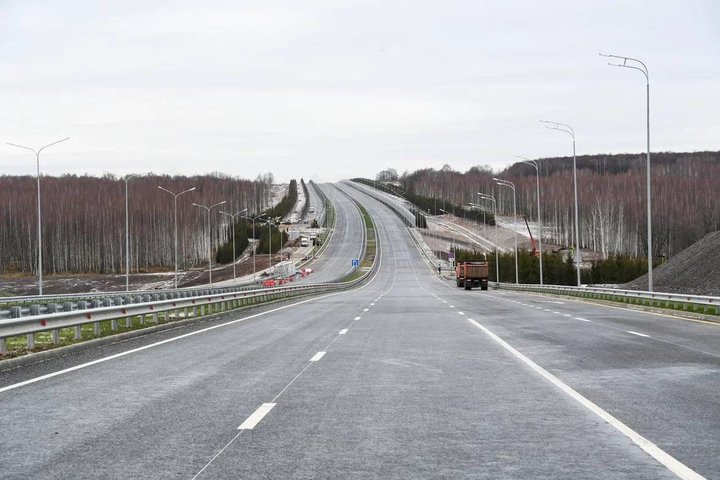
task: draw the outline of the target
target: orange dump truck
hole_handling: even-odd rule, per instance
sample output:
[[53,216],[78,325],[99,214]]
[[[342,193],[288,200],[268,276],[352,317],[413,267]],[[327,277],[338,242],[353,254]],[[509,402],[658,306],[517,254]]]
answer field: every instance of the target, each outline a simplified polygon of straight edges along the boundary
[[458,287],[463,287],[467,290],[471,290],[473,286],[477,287],[478,285],[483,290],[488,290],[488,273],[489,271],[488,262],[484,261],[480,262],[466,262],[459,262],[456,266],[456,283]]

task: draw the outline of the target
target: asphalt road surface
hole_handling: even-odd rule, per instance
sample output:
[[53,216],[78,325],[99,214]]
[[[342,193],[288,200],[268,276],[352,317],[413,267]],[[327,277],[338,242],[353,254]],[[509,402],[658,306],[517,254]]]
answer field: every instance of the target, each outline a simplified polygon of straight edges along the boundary
[[353,271],[352,260],[361,258],[363,250],[363,220],[357,207],[348,197],[342,194],[333,186],[329,184],[318,185],[333,203],[336,217],[336,225],[330,242],[324,252],[310,266],[315,272],[309,276],[304,278],[303,281],[316,283],[334,282]]
[[0,426],[0,475],[4,478],[494,478],[693,478],[693,471],[708,478],[720,477],[720,395],[720,326],[547,297],[504,291],[465,291],[438,277],[422,258],[394,214],[361,193],[340,186],[361,201],[375,218],[381,245],[379,273],[360,289],[228,315],[225,319],[148,336],[0,374]]

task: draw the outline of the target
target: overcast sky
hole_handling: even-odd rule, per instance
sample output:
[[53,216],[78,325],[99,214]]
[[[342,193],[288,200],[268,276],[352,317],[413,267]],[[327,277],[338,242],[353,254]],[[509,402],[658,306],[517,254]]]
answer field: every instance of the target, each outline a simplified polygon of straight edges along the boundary
[[216,171],[249,178],[270,170],[281,181],[302,177],[326,182],[354,176],[371,176],[388,166],[401,171],[449,164],[461,172],[474,165],[506,166],[516,154],[533,158],[571,154],[569,137],[541,127],[540,118],[571,124],[576,130],[578,154],[640,152],[645,150],[645,82],[641,72],[608,66],[600,51],[638,57],[650,68],[652,151],[720,150],[720,1],[480,1],[179,1],[76,1],[0,0],[0,174],[34,174],[34,155],[4,144],[8,141],[36,147],[70,135],[71,140],[43,151],[41,170],[47,174],[151,171],[164,174],[196,174]]

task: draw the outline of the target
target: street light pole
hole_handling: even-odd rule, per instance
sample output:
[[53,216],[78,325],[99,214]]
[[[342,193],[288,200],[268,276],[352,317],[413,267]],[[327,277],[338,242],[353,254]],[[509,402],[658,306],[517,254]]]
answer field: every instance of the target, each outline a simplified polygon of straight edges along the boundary
[[39,295],[42,296],[42,289],[43,285],[42,274],[42,237],[41,214],[40,171],[40,154],[44,149],[56,144],[63,142],[69,139],[69,137],[65,138],[46,145],[36,150],[32,148],[12,143],[6,142],[9,145],[32,151],[36,155],[37,175],[37,206],[38,256],[37,268],[39,277]]
[[517,237],[517,225],[516,202],[516,194],[515,185],[511,182],[503,179],[493,178],[499,186],[504,186],[512,189],[513,193],[513,199],[514,221],[514,233],[515,253],[514,251],[515,259],[515,270],[516,284],[519,284],[518,256]]
[[581,274],[580,270],[581,256],[580,250],[579,227],[578,199],[577,188],[576,149],[574,129],[568,125],[550,121],[540,120],[540,122],[546,124],[546,128],[560,131],[568,134],[572,137],[573,155],[573,173],[574,193],[575,213],[574,211],[575,223],[576,257],[577,286],[581,286]]
[[607,63],[608,65],[638,70],[645,75],[646,81],[646,127],[647,148],[646,171],[647,207],[647,238],[648,260],[648,291],[652,293],[653,289],[652,238],[652,222],[651,215],[652,211],[651,196],[651,172],[650,149],[650,97],[649,74],[647,66],[641,61],[634,58],[615,55],[609,55],[600,53],[600,56],[622,60],[622,64]]
[[232,234],[233,256],[233,284],[236,280],[236,267],[235,236],[235,227],[234,225],[235,221],[235,217],[247,211],[247,207],[241,211],[231,214],[222,211],[218,212],[231,218]]
[[178,255],[178,233],[177,210],[177,201],[178,197],[184,194],[195,190],[196,186],[191,188],[183,191],[177,194],[173,193],[173,192],[158,185],[159,189],[166,192],[170,194],[174,197],[174,261],[175,267],[174,288],[177,289],[178,287],[178,263],[177,259]]
[[481,199],[488,200],[492,201],[494,206],[495,226],[495,252],[496,274],[496,282],[498,283],[500,282],[499,275],[499,256],[497,220],[497,204],[496,200],[494,196],[478,192],[478,194]]
[[211,209],[222,204],[226,203],[226,201],[222,201],[212,205],[208,207],[204,205],[193,203],[193,206],[204,208],[207,212],[208,226],[209,254],[209,284],[212,285],[212,245],[211,222],[210,213]]
[[540,208],[540,195],[539,172],[539,167],[537,161],[529,159],[525,157],[516,155],[517,158],[523,159],[523,163],[530,165],[534,167],[536,171],[537,204],[538,220],[538,237],[539,259],[539,263],[540,285],[543,286],[543,269],[542,246],[542,226]]
[[251,220],[252,224],[253,247],[253,284],[256,280],[256,258],[255,260],[257,247],[255,240],[255,221],[262,216],[251,217],[247,216],[240,216],[246,219]]

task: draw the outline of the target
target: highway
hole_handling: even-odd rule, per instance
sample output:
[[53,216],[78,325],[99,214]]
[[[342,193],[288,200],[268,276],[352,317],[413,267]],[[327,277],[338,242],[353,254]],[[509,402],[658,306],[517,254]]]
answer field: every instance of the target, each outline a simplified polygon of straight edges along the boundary
[[[720,395],[720,330],[718,326],[550,297],[498,290],[466,292],[436,275],[419,253],[396,216],[379,203],[342,184],[338,187],[361,201],[375,219],[381,247],[377,274],[360,289],[227,314],[222,318],[106,346],[0,374],[1,421],[0,462],[2,478],[501,478],[653,478],[699,478],[720,476]],[[327,186],[323,187],[339,210],[337,235],[361,227],[350,202]],[[337,269],[345,261],[341,245],[353,243],[354,233],[338,242]]]
[[360,212],[353,202],[330,184],[317,185],[334,204],[336,219],[336,224],[332,238],[325,251],[310,266],[315,271],[312,275],[303,279],[303,281],[317,283],[333,282],[353,271],[352,260],[361,258],[363,247],[363,226]]

